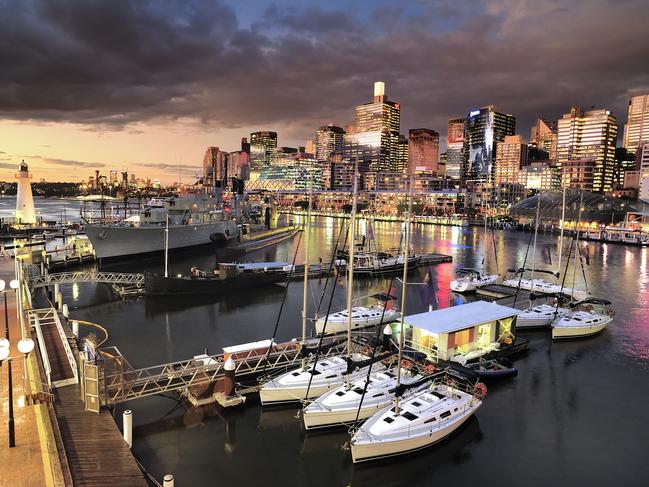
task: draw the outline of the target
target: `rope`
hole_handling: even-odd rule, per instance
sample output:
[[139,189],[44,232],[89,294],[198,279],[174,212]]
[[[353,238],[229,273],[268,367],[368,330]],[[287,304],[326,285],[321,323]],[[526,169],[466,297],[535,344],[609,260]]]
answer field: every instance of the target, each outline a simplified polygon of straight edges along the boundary
[[520,292],[521,287],[521,283],[529,252],[530,247],[532,242],[533,233],[531,232],[530,231],[530,235],[522,268],[520,271],[519,281],[518,284],[512,307],[514,307],[515,308],[518,296]]

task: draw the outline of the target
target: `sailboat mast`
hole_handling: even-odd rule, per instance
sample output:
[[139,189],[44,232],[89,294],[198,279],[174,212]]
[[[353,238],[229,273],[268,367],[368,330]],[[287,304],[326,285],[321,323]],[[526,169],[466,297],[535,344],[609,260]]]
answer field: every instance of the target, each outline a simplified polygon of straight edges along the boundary
[[533,247],[532,259],[531,282],[531,288],[530,301],[534,290],[534,280],[535,260],[537,237],[539,224],[540,212],[540,204],[541,194],[540,191],[537,197],[537,208],[535,222],[535,229]]
[[577,221],[575,227],[576,232],[575,249],[575,253],[573,265],[573,275],[571,296],[574,301],[574,297],[576,285],[575,278],[576,280],[576,276],[577,258],[581,259],[581,254],[579,248],[579,227],[581,219],[583,202],[583,191],[580,190],[580,203]]
[[558,269],[560,274],[561,268],[562,250],[563,246],[564,224],[565,217],[566,195],[566,186],[563,187],[562,206],[562,214],[560,224],[560,240],[559,244],[558,263]]
[[307,314],[308,298],[308,282],[309,270],[310,248],[311,206],[312,208],[312,178],[309,179],[308,202],[305,236],[306,240],[305,245],[304,270],[303,295],[302,320],[302,344],[304,344],[306,340]]
[[164,262],[165,267],[164,276],[166,279],[168,276],[168,268],[169,234],[169,215],[167,211],[166,220],[165,232],[164,247],[165,251]]
[[[410,175],[409,182],[409,195],[408,208],[405,222],[405,245],[403,254],[404,258],[402,281],[401,305],[400,314],[400,322],[399,343],[397,367],[397,388],[401,382],[401,369],[402,351],[404,347],[404,326],[405,312],[408,265],[410,242],[410,226],[413,198],[413,179]],[[397,396],[395,406],[395,410],[398,411],[399,405],[399,399]]]
[[353,270],[355,255],[355,248],[356,220],[358,192],[358,164],[356,161],[354,172],[352,207],[350,217],[350,235],[349,258],[347,265],[348,280],[347,287],[347,311],[348,315],[347,332],[347,353],[351,355],[351,344],[352,316],[353,276]]

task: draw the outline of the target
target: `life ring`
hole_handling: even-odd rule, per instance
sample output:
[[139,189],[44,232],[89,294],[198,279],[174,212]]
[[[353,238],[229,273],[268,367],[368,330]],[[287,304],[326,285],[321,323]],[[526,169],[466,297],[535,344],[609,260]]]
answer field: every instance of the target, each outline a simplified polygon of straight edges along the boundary
[[410,360],[404,359],[402,359],[401,362],[401,367],[407,370],[411,369],[413,365],[413,364]]

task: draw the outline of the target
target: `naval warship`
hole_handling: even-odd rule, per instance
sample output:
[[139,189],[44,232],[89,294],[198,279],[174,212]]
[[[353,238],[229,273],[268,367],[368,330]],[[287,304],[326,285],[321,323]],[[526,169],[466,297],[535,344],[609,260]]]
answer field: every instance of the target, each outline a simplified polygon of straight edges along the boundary
[[224,211],[219,198],[209,194],[188,194],[166,198],[153,199],[137,214],[118,223],[106,224],[87,224],[84,229],[91,242],[97,258],[104,259],[165,251],[165,231],[168,227],[168,250],[209,244],[224,245],[231,239],[236,239],[239,231],[236,219]]

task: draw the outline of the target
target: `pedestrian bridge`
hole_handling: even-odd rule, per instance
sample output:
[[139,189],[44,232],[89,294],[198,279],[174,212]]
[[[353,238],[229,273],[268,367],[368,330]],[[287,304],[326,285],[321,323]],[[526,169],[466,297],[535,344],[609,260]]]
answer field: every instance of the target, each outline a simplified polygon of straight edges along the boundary
[[47,273],[49,274],[33,277],[28,279],[28,285],[31,291],[36,289],[56,284],[69,284],[83,282],[103,283],[107,284],[128,285],[144,285],[144,274],[136,273],[97,272],[91,271],[81,272]]

